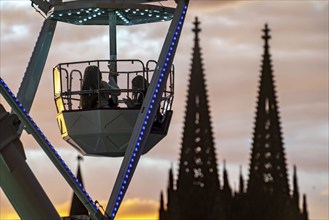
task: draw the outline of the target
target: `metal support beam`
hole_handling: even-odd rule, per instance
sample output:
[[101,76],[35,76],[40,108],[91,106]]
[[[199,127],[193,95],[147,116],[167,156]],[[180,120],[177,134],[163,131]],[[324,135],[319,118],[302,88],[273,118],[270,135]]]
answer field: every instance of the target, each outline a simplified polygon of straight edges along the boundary
[[141,153],[146,142],[156,115],[158,111],[158,107],[160,103],[165,86],[174,57],[182,29],[186,14],[189,2],[189,0],[179,0],[173,19],[170,26],[162,49],[159,57],[158,62],[149,87],[136,122],[121,166],[106,209],[106,214],[110,219],[114,219],[129,185],[141,155]]
[[[46,154],[56,167],[73,190],[80,200],[85,206],[89,212],[92,220],[101,220],[103,217],[102,213],[99,210],[95,203],[69,168],[53,146],[41,130],[33,120],[27,111],[11,91],[5,83],[3,79],[0,76],[0,92],[9,105],[10,105],[19,118],[29,131],[34,138],[45,152]],[[48,218],[42,218],[45,219],[50,219]]]
[[24,220],[27,219],[46,219],[59,220],[61,219],[55,208],[44,191],[42,187],[25,161],[25,158],[21,151],[23,149],[22,144],[17,134],[17,130],[20,123],[16,115],[12,115],[5,111],[4,107],[0,103],[0,182],[0,186],[13,206],[20,218]]
[[31,0],[32,7],[34,4],[34,6],[38,6],[36,7],[41,10],[44,14],[48,14],[47,13],[50,9],[51,8],[51,4],[47,1],[43,0]]
[[[114,61],[112,62],[110,62],[110,68],[109,81],[110,83],[110,79],[112,76],[116,84],[117,82],[117,61],[116,63],[117,57],[117,39],[116,20],[116,10],[115,12],[114,10],[109,12],[109,38],[110,60]],[[118,104],[118,97],[116,96],[112,96],[111,98],[115,104]]]
[[[117,39],[116,20],[116,12],[114,11],[110,11],[109,14],[109,44],[110,60],[112,60],[116,61],[117,59]],[[117,71],[117,63],[115,62],[111,62],[110,69],[110,70],[112,73],[116,73]],[[115,74],[113,77],[115,81],[116,83],[117,81],[117,77]]]
[[[46,20],[45,19],[35,47],[26,70],[24,77],[18,92],[17,96],[28,112],[30,112],[31,107],[39,84],[42,74],[47,58],[53,37],[57,22],[58,21]],[[17,133],[21,134],[23,127],[21,126]]]

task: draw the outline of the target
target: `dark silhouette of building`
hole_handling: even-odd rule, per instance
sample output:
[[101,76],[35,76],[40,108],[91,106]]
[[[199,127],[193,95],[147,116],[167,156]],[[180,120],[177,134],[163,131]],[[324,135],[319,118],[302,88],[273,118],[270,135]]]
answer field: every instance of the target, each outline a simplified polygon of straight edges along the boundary
[[224,191],[223,196],[232,197],[231,191],[227,178],[224,178],[224,189],[219,191],[220,187],[212,128],[211,124],[205,80],[199,42],[199,35],[200,31],[198,19],[196,17],[194,32],[195,34],[193,54],[186,110],[182,146],[180,156],[178,180],[174,181],[173,170],[169,170],[169,182],[167,192],[167,206],[164,205],[163,193],[161,193],[160,206],[160,220],[184,220],[217,219],[218,213],[225,210],[217,210],[220,196],[220,192]]
[[264,30],[263,38],[265,42],[261,73],[254,132],[250,163],[249,176],[246,197],[246,201],[251,201],[246,205],[248,217],[244,219],[282,220],[307,219],[304,213],[300,211],[299,204],[299,193],[296,172],[296,167],[294,168],[293,185],[293,193],[291,196],[286,165],[286,159],[283,144],[278,105],[274,83],[270,52],[269,49],[270,31],[266,23]]
[[194,31],[195,35],[192,64],[189,86],[182,144],[180,156],[178,177],[175,182],[172,167],[169,171],[169,181],[167,191],[167,202],[166,206],[163,192],[161,192],[160,199],[159,220],[166,220],[288,220],[308,220],[305,194],[303,198],[303,207],[300,211],[299,202],[299,192],[297,180],[296,168],[294,165],[293,184],[293,192],[290,192],[278,110],[269,49],[269,30],[266,24],[263,38],[265,42],[260,85],[257,107],[255,127],[250,163],[250,172],[246,188],[240,167],[239,187],[237,192],[232,192],[225,163],[223,169],[223,184],[220,184],[218,173],[212,129],[211,125],[205,81],[199,43],[200,23],[196,17]]
[[[70,211],[70,216],[89,216],[88,210],[85,207],[76,195],[77,194],[73,193],[72,201]],[[82,159],[82,157],[80,156],[77,157],[78,162],[77,177],[77,178],[82,185],[83,185],[83,182],[80,167],[80,162]]]

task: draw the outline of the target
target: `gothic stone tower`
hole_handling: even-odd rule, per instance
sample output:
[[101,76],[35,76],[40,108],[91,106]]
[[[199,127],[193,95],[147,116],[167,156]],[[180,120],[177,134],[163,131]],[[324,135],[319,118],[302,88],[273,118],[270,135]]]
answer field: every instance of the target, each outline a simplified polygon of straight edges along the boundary
[[269,40],[270,38],[268,26],[265,24],[264,34],[263,38],[265,42],[259,89],[254,133],[250,164],[249,177],[246,198],[248,202],[246,208],[246,212],[245,219],[256,220],[256,219],[269,220],[293,220],[301,219],[302,214],[299,208],[299,197],[296,173],[296,168],[294,174],[294,189],[293,196],[290,195],[286,164],[286,159],[283,144],[278,105],[274,83],[271,59],[269,51]]
[[224,161],[223,178],[223,185],[221,186],[219,181],[213,137],[209,112],[208,101],[199,44],[199,23],[196,18],[194,31],[195,37],[192,63],[182,145],[180,157],[178,178],[176,182],[171,168],[169,172],[169,181],[167,191],[167,205],[165,205],[164,195],[161,191],[160,201],[159,220],[308,220],[306,196],[303,195],[302,211],[299,205],[299,193],[296,168],[294,165],[293,182],[293,189],[291,193],[289,186],[281,128],[270,54],[269,49],[269,30],[266,24],[263,38],[265,42],[258,98],[253,141],[250,163],[249,176],[246,188],[241,170],[240,171],[238,192],[232,192],[229,182],[228,175]]
[[169,177],[167,207],[164,207],[164,202],[163,195],[161,192],[160,207],[160,220],[201,220],[199,219],[212,220],[217,219],[217,208],[215,205],[218,199],[219,189],[220,188],[212,130],[209,112],[208,100],[199,43],[199,35],[200,31],[198,18],[196,18],[194,31],[195,35],[191,72],[189,83],[189,87],[185,117],[184,130],[180,157],[178,178],[175,185],[172,168],[169,172]]

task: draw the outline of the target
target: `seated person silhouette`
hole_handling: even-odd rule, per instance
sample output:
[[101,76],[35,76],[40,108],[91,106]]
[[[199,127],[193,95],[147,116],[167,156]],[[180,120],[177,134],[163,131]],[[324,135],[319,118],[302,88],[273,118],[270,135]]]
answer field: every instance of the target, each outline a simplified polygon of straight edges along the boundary
[[[84,76],[81,90],[97,90],[99,84],[99,89],[110,89],[109,84],[104,81],[102,81],[102,76],[100,71],[98,67],[96,66],[89,66],[85,69]],[[81,94],[80,101],[80,105],[82,109],[93,109],[99,107],[108,107],[109,105],[109,93],[108,91],[104,91],[99,94],[97,93]]]
[[125,101],[128,107],[140,107],[142,104],[146,94],[148,87],[149,83],[147,81],[143,76],[139,75],[138,75],[132,79],[132,90],[133,90],[132,94],[132,98],[128,97]]

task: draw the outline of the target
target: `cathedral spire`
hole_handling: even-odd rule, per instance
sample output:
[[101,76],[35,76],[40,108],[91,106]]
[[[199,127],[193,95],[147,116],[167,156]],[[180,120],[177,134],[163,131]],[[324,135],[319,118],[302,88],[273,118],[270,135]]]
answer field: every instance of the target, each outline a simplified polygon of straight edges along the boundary
[[192,65],[189,83],[189,87],[186,111],[185,116],[184,128],[182,145],[180,159],[179,173],[177,183],[177,189],[182,190],[189,188],[187,187],[214,188],[219,188],[216,159],[212,129],[211,125],[209,108],[203,67],[199,43],[199,34],[201,30],[199,27],[200,23],[196,17],[194,24],[196,25],[193,30],[195,34],[195,43],[193,51]]
[[265,42],[260,83],[257,106],[256,119],[250,165],[250,171],[248,185],[248,192],[254,194],[260,194],[267,193],[279,196],[288,196],[290,192],[288,182],[285,155],[283,145],[282,135],[278,108],[272,70],[272,67],[269,50],[269,39],[271,38],[269,34],[270,31],[266,23],[263,38]]
[[[87,210],[85,207],[76,195],[74,192],[73,195],[70,212],[70,216],[81,215],[89,215]],[[77,177],[77,178],[82,185],[83,187],[83,182],[80,167],[80,161],[84,160],[83,159],[80,155],[77,158],[78,162]]]
[[303,218],[301,219],[305,220],[308,220],[308,211],[307,207],[306,194],[303,194],[303,208],[302,212]]
[[264,40],[264,51],[261,69],[260,82],[258,97],[253,140],[251,154],[248,185],[247,188],[247,195],[249,200],[253,201],[249,208],[253,219],[268,219],[268,214],[271,213],[273,219],[290,219],[285,214],[289,208],[284,205],[291,198],[287,174],[286,161],[283,143],[280,120],[277,100],[273,76],[270,52],[269,40],[271,39],[270,30],[267,24],[263,30],[264,34],[262,37]]
[[242,167],[240,164],[240,168],[239,183],[239,193],[244,193],[244,181],[242,173]]
[[[198,18],[195,18],[193,31],[195,36],[191,69],[189,80],[189,84],[184,126],[182,145],[180,154],[179,169],[176,187],[179,196],[179,200],[181,205],[180,209],[180,213],[184,213],[184,219],[205,219],[213,212],[208,209],[212,207],[217,195],[216,193],[219,189],[219,182],[214,142],[209,109],[205,78],[201,55],[201,50],[199,44],[199,38],[201,30]],[[211,219],[212,217],[207,218]]]
[[164,207],[164,202],[163,193],[161,190],[160,197],[160,213],[162,210],[163,212],[165,208]]
[[164,198],[163,193],[161,190],[160,196],[160,200],[159,215],[159,219],[167,219],[165,206],[164,203]]
[[224,159],[223,165],[224,163],[223,170],[223,189],[224,195],[228,198],[230,198],[232,195],[232,191],[229,183],[228,174],[226,168],[226,162]]
[[293,199],[296,207],[299,209],[299,191],[298,187],[297,174],[297,169],[295,164],[293,167]]
[[173,172],[173,168],[171,167],[169,171],[169,178],[168,189],[174,189],[174,179]]

